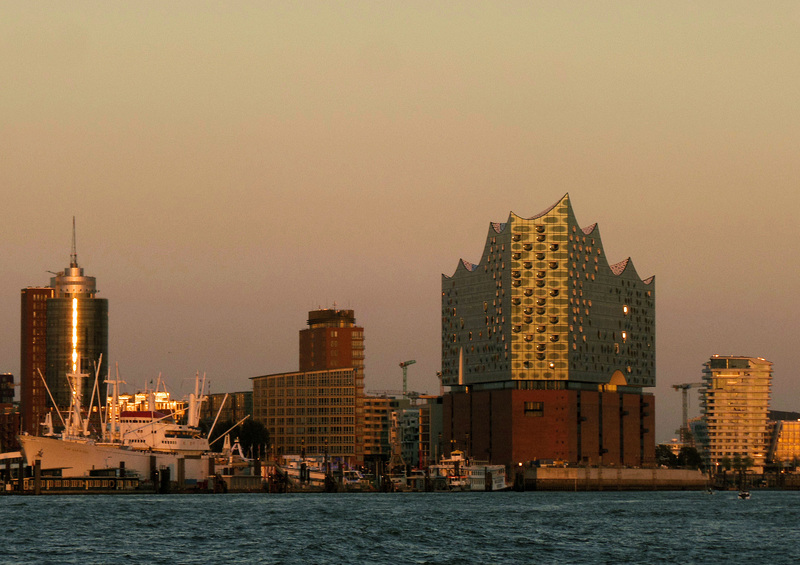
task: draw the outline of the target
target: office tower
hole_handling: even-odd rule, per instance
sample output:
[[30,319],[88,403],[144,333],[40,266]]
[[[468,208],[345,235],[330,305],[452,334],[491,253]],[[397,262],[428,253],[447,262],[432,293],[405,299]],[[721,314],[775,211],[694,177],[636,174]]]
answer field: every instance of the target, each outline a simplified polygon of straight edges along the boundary
[[355,325],[353,310],[326,310],[309,311],[308,328],[300,331],[300,371],[253,377],[253,416],[268,428],[275,453],[284,455],[305,453],[309,456],[322,456],[327,454],[332,460],[359,466],[364,462],[364,363],[363,329]]
[[39,426],[43,421],[46,413],[51,405],[43,379],[47,369],[46,358],[47,328],[47,301],[54,296],[54,289],[47,287],[30,287],[21,290],[21,332],[20,383],[21,390],[20,407],[23,431],[38,436]]
[[708,436],[700,447],[710,465],[715,466],[738,459],[749,463],[748,468],[763,469],[769,444],[768,433],[769,422],[768,417],[772,371],[772,363],[764,359],[742,356],[722,356],[716,355],[703,365],[703,379],[706,384],[703,395],[702,410]]
[[299,332],[299,371],[310,371],[348,367],[352,367],[363,371],[364,365],[364,331],[362,327],[356,326],[353,310],[339,310],[334,308],[311,311],[308,315],[308,327]]
[[[108,364],[108,300],[96,297],[96,278],[85,275],[77,260],[74,219],[73,220],[73,241],[69,267],[51,277],[50,285],[54,290],[54,297],[47,301],[47,364],[46,381],[58,407],[67,407],[70,403],[70,388],[65,374],[76,369],[93,377],[99,372],[99,398],[106,399],[106,386],[102,377],[106,375]],[[91,401],[93,380],[83,387],[82,406],[88,407]],[[96,399],[93,406],[99,406]]]
[[506,223],[491,223],[480,263],[460,260],[453,276],[442,276],[442,383],[451,388],[444,400],[444,445],[496,463],[515,463],[536,459],[559,459],[574,463],[629,465],[651,464],[654,460],[654,399],[642,389],[655,386],[655,278],[640,279],[630,258],[611,265],[596,224],[580,228],[567,195],[538,215],[526,219],[511,213]]

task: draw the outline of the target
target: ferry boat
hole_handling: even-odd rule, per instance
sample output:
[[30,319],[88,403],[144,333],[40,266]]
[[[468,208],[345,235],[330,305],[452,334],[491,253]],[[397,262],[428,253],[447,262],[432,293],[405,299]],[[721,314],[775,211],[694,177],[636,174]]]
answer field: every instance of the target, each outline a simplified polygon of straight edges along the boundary
[[155,409],[155,396],[152,392],[145,407],[135,410],[119,411],[118,379],[106,381],[114,385],[112,399],[107,404],[101,427],[101,433],[98,438],[89,431],[89,423],[81,406],[83,380],[89,376],[74,368],[67,376],[74,394],[66,420],[59,415],[64,425],[62,433],[54,434],[51,412],[47,414],[45,425],[47,432],[43,437],[23,434],[18,437],[25,463],[31,467],[38,460],[43,471],[70,477],[88,476],[100,469],[124,469],[125,474],[132,474],[144,479],[154,479],[154,471],[168,472],[170,477],[181,477],[188,482],[208,480],[211,465],[207,462],[212,456],[208,440],[198,428],[200,407],[205,398],[201,393],[199,373],[195,378],[195,391],[189,397],[187,424],[178,424],[175,419],[176,413]]
[[504,465],[485,465],[475,464],[467,467],[470,484],[470,490],[477,491],[501,491],[510,488],[506,481],[506,470]]
[[428,467],[430,477],[435,483],[439,483],[443,482],[447,490],[470,490],[469,476],[466,470],[469,463],[463,452],[459,450],[454,450],[449,457],[442,457],[439,463]]
[[443,482],[448,490],[497,491],[509,488],[506,482],[506,470],[504,465],[493,465],[470,461],[461,450],[454,450],[449,457],[443,457],[438,465],[430,465],[429,470],[430,478],[436,482]]

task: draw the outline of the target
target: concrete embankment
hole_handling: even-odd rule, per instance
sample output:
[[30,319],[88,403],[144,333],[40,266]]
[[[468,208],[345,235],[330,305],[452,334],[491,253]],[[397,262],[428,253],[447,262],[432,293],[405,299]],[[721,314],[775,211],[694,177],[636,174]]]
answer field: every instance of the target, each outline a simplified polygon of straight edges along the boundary
[[550,467],[533,467],[519,470],[514,484],[527,490],[593,491],[612,490],[703,490],[709,487],[708,478],[701,472],[697,470],[669,469],[660,469],[596,468],[586,467],[555,468]]

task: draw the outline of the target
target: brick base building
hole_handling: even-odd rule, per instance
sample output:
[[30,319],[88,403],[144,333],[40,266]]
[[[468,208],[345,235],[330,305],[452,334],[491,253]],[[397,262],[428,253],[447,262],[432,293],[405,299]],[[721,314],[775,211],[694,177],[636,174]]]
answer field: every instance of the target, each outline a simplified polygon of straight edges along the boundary
[[513,464],[535,460],[560,460],[570,464],[641,467],[655,465],[655,408],[653,395],[583,390],[522,390],[504,389],[449,393],[443,398],[443,446],[445,451],[459,449],[477,459],[502,464]]

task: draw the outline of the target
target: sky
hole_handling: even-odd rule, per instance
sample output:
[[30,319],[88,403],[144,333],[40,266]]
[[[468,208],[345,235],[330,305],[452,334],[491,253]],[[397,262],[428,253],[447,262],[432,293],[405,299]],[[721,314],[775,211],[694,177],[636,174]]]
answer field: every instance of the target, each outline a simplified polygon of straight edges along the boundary
[[[438,392],[441,274],[452,275],[460,258],[478,263],[490,222],[535,215],[569,193],[579,223],[599,224],[610,263],[631,257],[641,277],[656,276],[657,355],[656,440],[669,440],[680,425],[680,395],[671,385],[701,380],[702,365],[713,354],[762,356],[774,363],[772,408],[800,411],[798,330],[800,277],[796,216],[800,208],[800,4],[793,2],[326,2],[104,2],[34,3],[12,1],[0,3],[0,235],[3,273],[0,279],[0,372],[19,374],[20,288],[48,285],[49,273],[68,267],[74,215],[77,223],[77,260],[109,301],[110,359],[134,389],[162,374],[176,394],[188,393],[194,372],[206,373],[212,392],[247,390],[252,376],[298,370],[298,332],[316,307],[352,308],[366,334],[366,390],[402,389],[401,361],[415,359],[408,376],[411,390]],[[698,414],[695,392],[691,393],[690,416]]]

